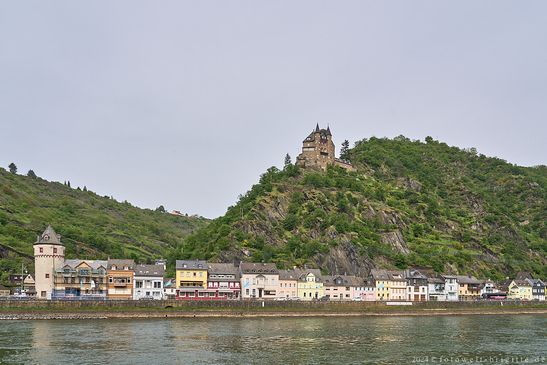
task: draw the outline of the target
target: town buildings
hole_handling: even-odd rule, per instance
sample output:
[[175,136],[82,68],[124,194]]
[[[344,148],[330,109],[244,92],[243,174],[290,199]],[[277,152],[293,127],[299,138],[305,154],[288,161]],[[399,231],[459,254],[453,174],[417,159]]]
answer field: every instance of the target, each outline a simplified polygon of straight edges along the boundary
[[508,299],[517,300],[533,300],[532,288],[532,284],[526,279],[522,280],[520,279],[512,280],[508,286],[507,297]]
[[456,276],[450,275],[441,275],[445,282],[444,284],[444,288],[445,300],[448,301],[458,301],[459,299],[460,292],[459,291],[459,284]]
[[177,299],[193,300],[206,298],[207,294],[208,263],[204,260],[176,260],[176,273]]
[[279,288],[279,272],[275,264],[271,263],[250,263],[242,262],[240,265],[241,287],[241,297],[244,299],[275,299]]
[[301,300],[308,301],[320,299],[324,296],[324,290],[321,273],[319,269],[303,269],[300,273],[297,283],[298,298]]
[[208,263],[207,284],[207,289],[208,299],[219,300],[235,300],[239,299],[241,290],[240,285],[240,281],[239,268],[230,263]]
[[414,269],[410,269],[405,271],[405,277],[407,285],[407,296],[406,300],[411,301],[429,301],[428,288],[429,290],[428,280],[427,276],[426,276],[419,271]]
[[176,283],[176,279],[172,278],[169,278],[164,280],[164,299],[171,300],[176,299],[177,294]]
[[164,299],[164,278],[165,270],[163,265],[136,265],[134,270],[133,289],[133,299],[138,300],[145,299],[160,300]]
[[[490,280],[483,281],[471,276],[439,274],[420,269],[411,269],[400,271],[373,269],[367,278],[342,275],[325,276],[319,269],[297,268],[279,271],[274,263],[241,263],[237,266],[230,263],[209,263],[203,260],[177,260],[176,265],[176,278],[165,279],[165,261],[157,261],[157,265],[136,265],[134,261],[125,259],[93,260],[64,259],[65,249],[58,234],[49,225],[33,246],[35,255],[35,278],[31,275],[12,274],[10,278],[16,289],[23,288],[30,293],[35,286],[38,293],[38,299],[71,300],[135,300],[148,299],[215,300],[238,300],[242,299],[315,301],[319,300],[342,301],[379,301],[392,302],[454,301],[497,300],[504,299],[545,301],[545,281],[526,273],[519,273],[516,278],[497,285]],[[10,295],[4,286],[0,291],[1,296]]]
[[109,259],[107,262],[107,274],[108,280],[107,284],[108,296],[109,299],[125,300],[129,300],[133,299],[133,284],[135,264],[134,260],[120,259]]
[[364,279],[363,289],[361,295],[361,297],[363,301],[371,302],[376,301],[377,296],[376,293],[376,287],[373,281],[369,279]]
[[528,278],[527,280],[530,284],[532,288],[532,299],[534,300],[541,301],[545,301],[545,290],[546,286],[544,282],[542,280],[538,279],[534,279]]
[[107,261],[99,260],[79,260],[65,260],[64,265],[55,271],[54,276],[54,288],[52,294],[53,299],[75,298],[96,299],[105,299],[107,295]]
[[353,276],[337,275],[335,276],[326,276],[323,281],[325,297],[332,301],[345,301],[364,300],[365,292],[365,283],[364,279]]
[[296,269],[292,270],[279,270],[279,287],[277,290],[277,299],[298,299],[298,279],[300,275],[300,271]]
[[455,276],[459,286],[458,295],[458,301],[468,301],[479,300],[481,293],[482,281],[479,280],[472,276],[461,276]]

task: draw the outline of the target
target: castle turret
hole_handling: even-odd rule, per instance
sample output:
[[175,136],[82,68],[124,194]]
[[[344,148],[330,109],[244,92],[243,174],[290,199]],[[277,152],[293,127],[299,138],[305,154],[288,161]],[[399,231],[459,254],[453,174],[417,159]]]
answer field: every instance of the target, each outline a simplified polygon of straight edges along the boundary
[[50,299],[54,288],[55,271],[64,265],[65,255],[65,248],[61,241],[61,236],[56,234],[52,227],[49,225],[42,235],[38,236],[34,247],[35,269],[35,286],[38,299]]

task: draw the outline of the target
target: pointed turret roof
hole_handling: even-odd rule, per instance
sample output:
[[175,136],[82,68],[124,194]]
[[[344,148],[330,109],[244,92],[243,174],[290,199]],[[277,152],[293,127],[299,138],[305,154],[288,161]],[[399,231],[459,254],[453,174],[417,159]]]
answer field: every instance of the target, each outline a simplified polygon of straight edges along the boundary
[[331,129],[330,131],[330,126],[328,126],[327,129],[327,134],[330,136],[332,136]]
[[61,236],[57,234],[51,226],[50,224],[42,234],[37,237],[37,240],[35,244],[47,244],[58,245],[62,245],[61,240]]
[[319,124],[317,123],[316,127],[315,132],[320,132]]

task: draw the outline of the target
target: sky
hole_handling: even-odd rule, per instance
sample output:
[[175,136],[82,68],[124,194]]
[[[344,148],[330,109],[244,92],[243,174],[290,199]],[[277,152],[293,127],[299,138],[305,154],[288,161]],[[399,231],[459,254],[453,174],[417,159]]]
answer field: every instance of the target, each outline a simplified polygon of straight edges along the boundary
[[427,136],[463,148],[476,147],[479,152],[525,166],[547,163],[547,1],[460,0],[322,1],[318,0],[262,1],[143,1],[133,0],[57,1],[0,1],[0,167],[15,162],[22,174],[32,168],[39,176],[52,181],[65,181],[140,207],[155,208],[161,204],[170,209],[212,218],[222,215],[271,165],[282,166],[286,152],[295,158],[303,140],[317,124],[330,125],[338,148],[346,138],[352,142],[365,138],[405,136],[422,140]]

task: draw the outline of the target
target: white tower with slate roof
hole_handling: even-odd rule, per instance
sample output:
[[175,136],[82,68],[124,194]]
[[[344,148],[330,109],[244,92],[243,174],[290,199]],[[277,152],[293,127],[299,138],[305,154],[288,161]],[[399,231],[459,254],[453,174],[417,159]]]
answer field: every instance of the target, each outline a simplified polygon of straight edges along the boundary
[[36,243],[34,245],[35,271],[35,286],[37,299],[51,299],[51,295],[54,288],[55,271],[64,265],[65,257],[65,248],[61,241],[61,236],[56,234],[52,227],[49,225],[42,235],[38,236]]

